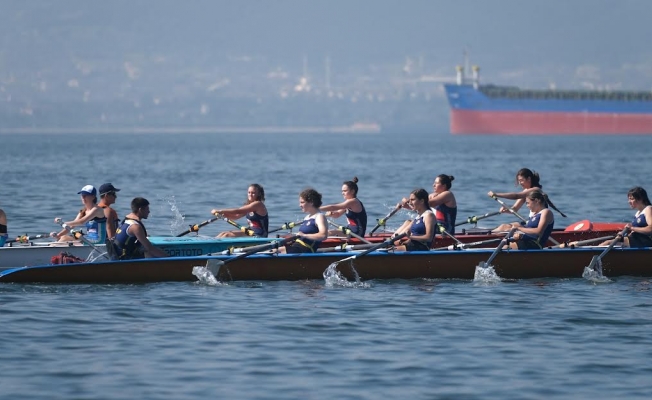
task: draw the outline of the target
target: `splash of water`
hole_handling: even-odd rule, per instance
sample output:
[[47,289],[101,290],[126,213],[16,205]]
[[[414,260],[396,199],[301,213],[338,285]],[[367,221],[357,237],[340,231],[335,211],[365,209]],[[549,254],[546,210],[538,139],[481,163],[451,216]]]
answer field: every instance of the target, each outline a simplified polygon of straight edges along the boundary
[[358,273],[354,267],[351,260],[351,267],[354,273],[355,281],[351,282],[346,279],[337,268],[338,264],[337,262],[330,264],[323,273],[323,277],[325,282],[325,286],[330,288],[335,287],[360,288],[369,288],[372,286],[368,283],[362,282]]
[[492,265],[478,265],[475,270],[474,277],[474,282],[486,284],[496,284],[502,282],[502,279],[498,275]]
[[174,195],[163,198],[163,201],[167,202],[170,207],[170,210],[172,214],[172,217],[170,221],[170,230],[171,236],[173,236],[185,227],[185,215],[180,211],[179,207],[176,202],[176,199]]
[[217,280],[209,270],[209,269],[204,266],[194,266],[192,270],[192,274],[196,276],[201,284],[204,284],[212,286],[221,286],[224,284]]
[[[583,272],[582,277],[587,280],[594,283],[609,283],[614,282],[600,272],[602,269],[600,264],[599,268],[594,269],[587,267],[585,267]],[[598,263],[601,263],[601,260],[598,260]]]

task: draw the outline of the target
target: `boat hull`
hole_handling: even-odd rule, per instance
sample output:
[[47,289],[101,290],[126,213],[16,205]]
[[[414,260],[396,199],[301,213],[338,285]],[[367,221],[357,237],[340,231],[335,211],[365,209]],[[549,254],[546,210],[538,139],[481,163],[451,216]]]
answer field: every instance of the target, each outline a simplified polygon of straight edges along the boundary
[[[192,257],[55,265],[19,268],[0,272],[0,282],[89,283],[138,283],[188,281],[197,281],[192,272],[194,266],[205,266],[209,258],[227,260],[223,257],[203,257]],[[417,252],[374,252],[362,257],[337,264],[337,270],[349,280],[396,279],[473,279],[476,267],[491,256],[493,249]],[[226,263],[219,270],[217,278],[222,281],[288,281],[321,279],[329,265],[350,256],[350,253],[318,253],[306,255],[276,255],[258,254]],[[593,256],[599,255],[605,248],[583,248],[579,249],[547,249],[535,251],[510,250],[499,253],[492,263],[497,274],[504,279],[565,278],[581,277],[585,267],[589,265]],[[626,275],[635,276],[652,276],[652,251],[648,249],[626,249],[614,248],[602,258],[604,275],[611,277]]]
[[652,134],[652,114],[628,114],[606,113],[572,112],[544,112],[522,111],[494,111],[460,110],[452,109],[450,113],[450,131],[454,134],[558,134],[562,135],[571,134]]

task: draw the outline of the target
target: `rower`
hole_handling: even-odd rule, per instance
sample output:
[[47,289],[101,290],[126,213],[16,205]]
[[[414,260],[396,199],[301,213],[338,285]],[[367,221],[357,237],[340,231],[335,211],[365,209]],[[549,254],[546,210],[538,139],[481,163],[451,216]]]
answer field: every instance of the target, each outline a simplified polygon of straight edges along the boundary
[[[367,214],[363,204],[357,197],[358,189],[357,183],[359,178],[354,177],[352,181],[344,181],[341,189],[344,200],[340,203],[320,206],[320,211],[326,211],[325,215],[328,217],[337,218],[343,215],[347,218],[348,224],[345,228],[349,229],[353,234],[364,237],[367,225]],[[328,235],[336,235],[342,232],[341,230],[331,230]]]

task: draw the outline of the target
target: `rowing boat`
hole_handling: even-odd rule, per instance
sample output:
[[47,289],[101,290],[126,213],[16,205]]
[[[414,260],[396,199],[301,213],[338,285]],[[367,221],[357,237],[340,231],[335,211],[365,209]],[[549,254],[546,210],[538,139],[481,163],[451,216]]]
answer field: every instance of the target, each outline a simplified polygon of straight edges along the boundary
[[[93,253],[95,249],[79,242],[33,242],[25,244],[18,244],[11,247],[0,247],[0,270],[25,266],[42,265],[49,263],[52,257],[57,255],[64,251],[78,257],[89,261],[100,257],[105,251],[105,246],[101,244],[94,246],[99,250]],[[150,241],[156,246],[164,250],[170,256],[182,257],[187,256],[198,256],[221,252],[234,247],[245,247],[267,243],[275,238],[255,238],[249,237],[227,238],[216,238],[192,236],[183,237],[149,237]],[[553,231],[551,237],[558,242],[562,243],[566,242],[591,239],[607,235],[615,235],[624,227],[625,223],[592,222],[584,220],[575,223],[563,229]],[[476,228],[462,230],[455,235],[456,239],[463,243],[473,243],[502,238],[500,234],[491,234],[489,229]],[[355,245],[362,243],[359,239],[343,237],[331,237],[321,243],[321,247],[335,247],[346,243]],[[433,247],[438,248],[459,245],[451,237],[438,235]],[[387,233],[382,233],[375,236],[365,238],[369,243],[380,243],[391,234]],[[555,242],[549,241],[547,245],[552,246]]]
[[[219,270],[217,278],[222,281],[265,281],[322,279],[325,272],[333,262],[340,274],[350,280],[395,279],[473,279],[476,267],[491,256],[494,249],[468,249],[413,252],[373,252],[357,259],[336,263],[351,254],[346,252],[302,254],[256,254],[224,264]],[[88,263],[37,266],[12,269],[0,272],[0,282],[91,283],[138,283],[184,281],[196,281],[192,267],[205,266],[209,259],[228,261],[230,256],[199,256]],[[498,276],[505,279],[526,279],[550,277],[561,278],[581,277],[592,258],[604,251],[603,247],[573,249],[505,250],[496,255],[492,263]],[[603,272],[608,277],[627,275],[636,276],[652,276],[652,249],[615,248],[602,258]]]

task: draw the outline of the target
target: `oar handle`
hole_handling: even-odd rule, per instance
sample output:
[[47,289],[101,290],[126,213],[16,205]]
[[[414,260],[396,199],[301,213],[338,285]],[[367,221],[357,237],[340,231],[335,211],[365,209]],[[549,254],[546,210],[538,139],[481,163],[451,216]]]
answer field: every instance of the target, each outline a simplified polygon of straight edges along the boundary
[[500,205],[504,207],[508,210],[514,215],[522,221],[525,222],[527,222],[527,220],[523,217],[516,211],[512,208],[508,206],[494,194],[493,196],[489,196],[492,198],[497,201]]
[[458,223],[454,226],[458,226],[463,225],[469,223],[476,223],[480,220],[494,216],[498,215],[501,213],[499,211],[495,212],[487,213],[481,216],[474,216],[468,217],[466,221]]
[[219,218],[223,219],[224,221],[238,229],[246,235],[249,236],[253,236],[254,234],[253,230],[247,227],[243,226],[232,220],[218,213],[213,214]]
[[285,223],[280,227],[269,231],[269,233],[273,233],[282,230],[290,230],[295,227],[300,225],[304,222],[302,221],[298,221],[296,222],[289,222]]
[[394,208],[391,212],[384,217],[380,219],[377,220],[377,224],[371,231],[369,235],[372,236],[375,231],[382,226],[385,226],[388,219],[390,218],[400,210],[403,207],[399,205]]
[[205,226],[217,220],[219,218],[215,217],[210,219],[194,225],[190,225],[189,229],[175,236],[177,237],[181,237],[193,232],[198,232],[200,228]]

